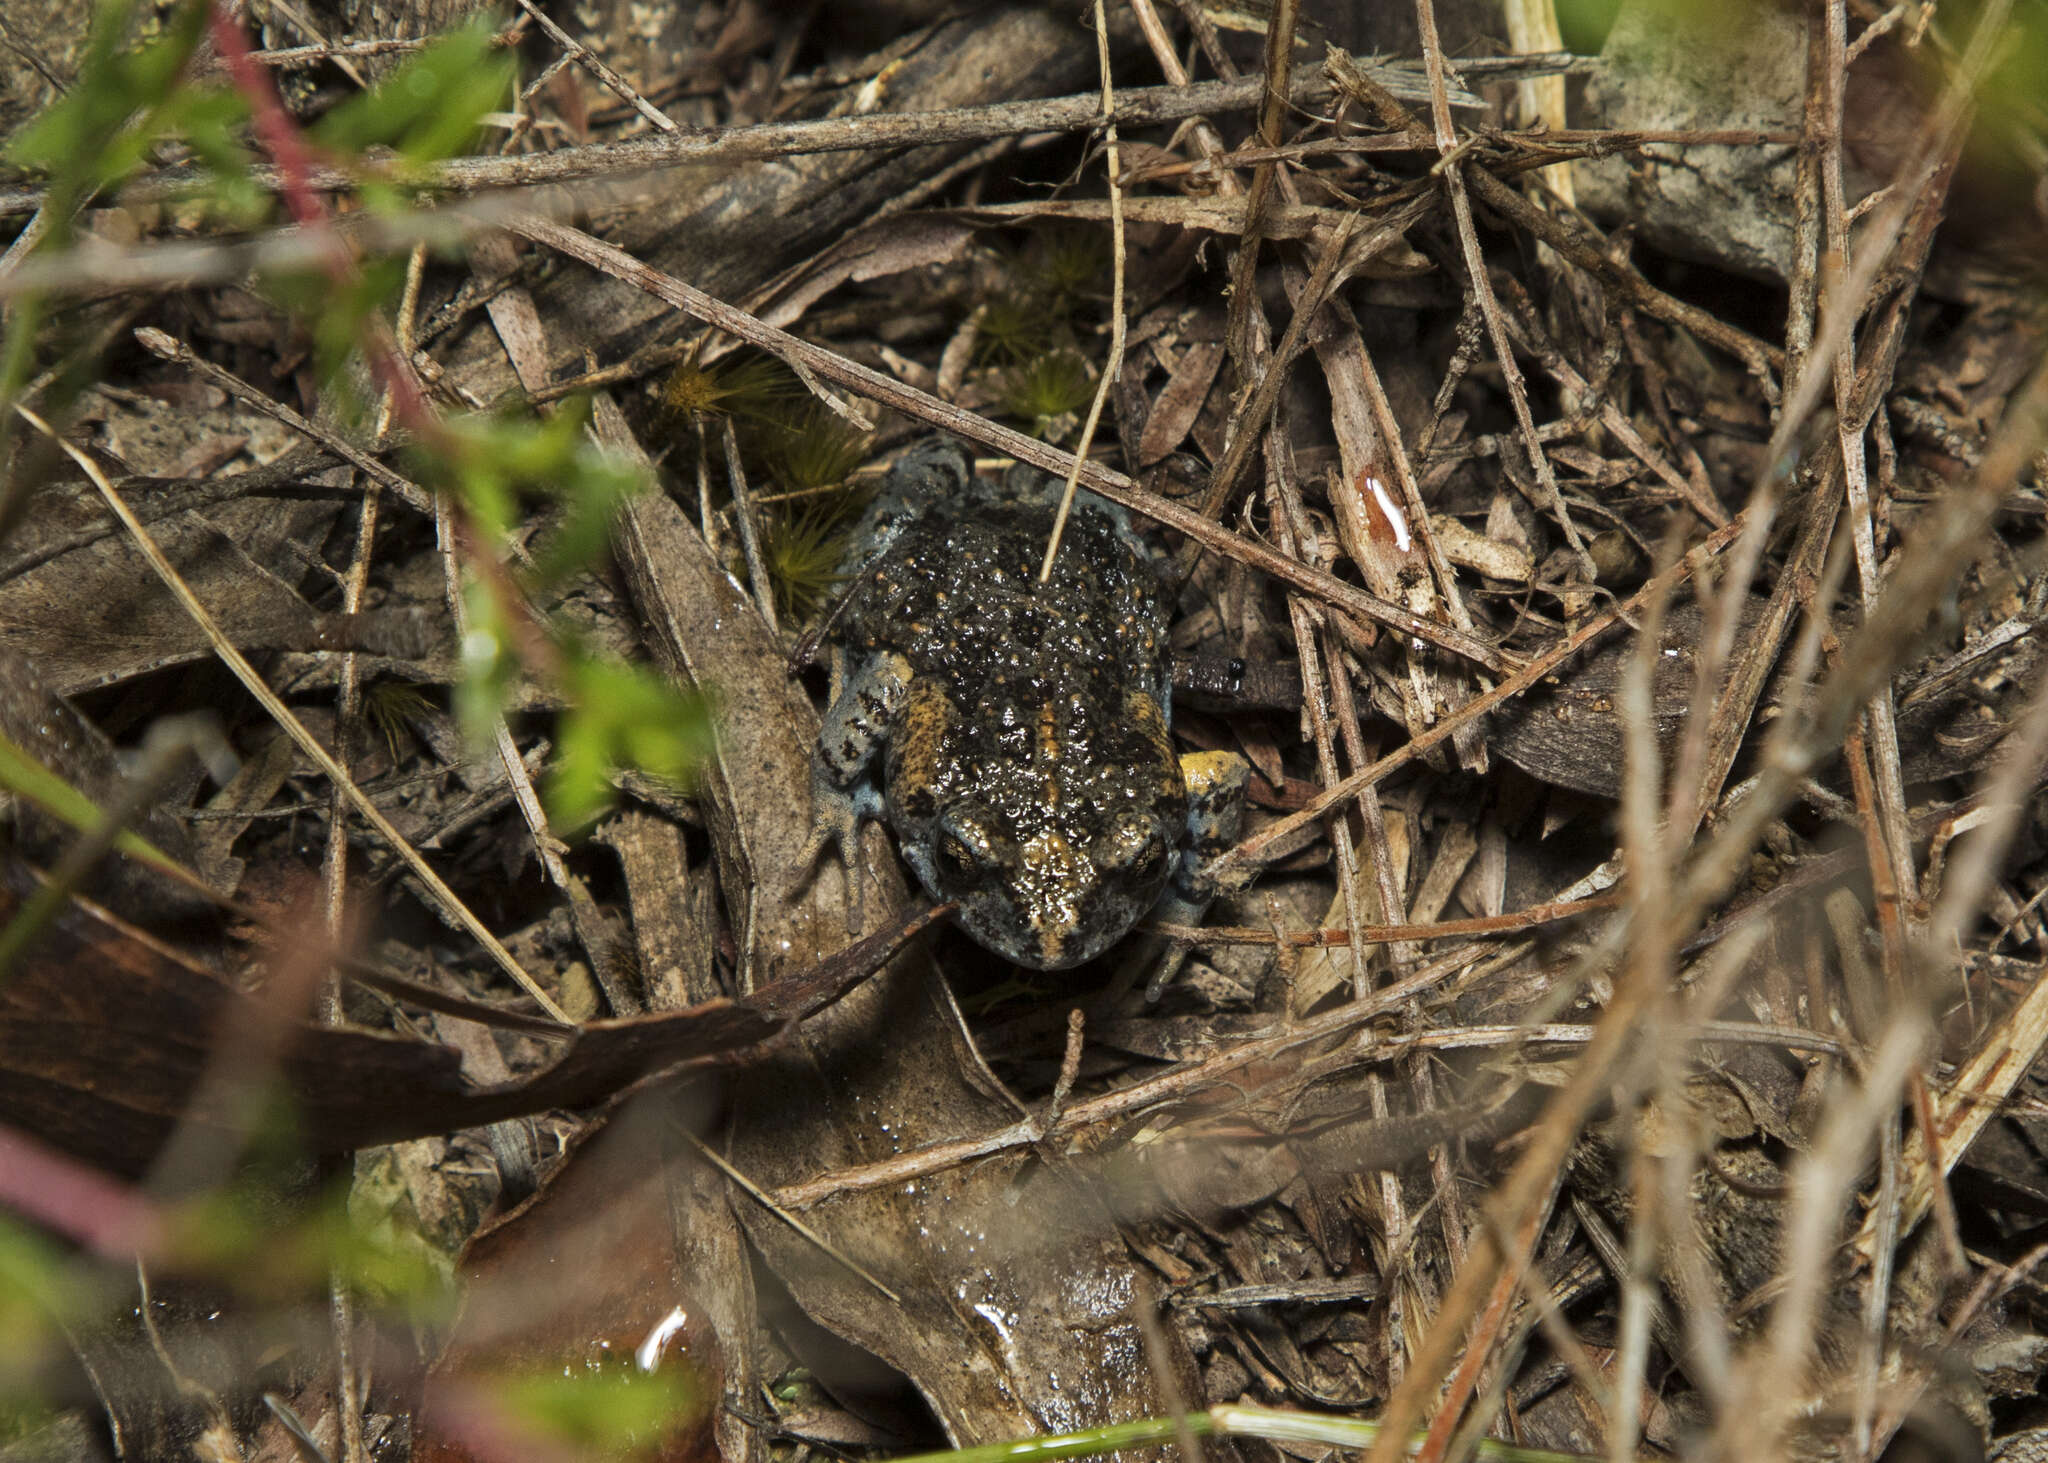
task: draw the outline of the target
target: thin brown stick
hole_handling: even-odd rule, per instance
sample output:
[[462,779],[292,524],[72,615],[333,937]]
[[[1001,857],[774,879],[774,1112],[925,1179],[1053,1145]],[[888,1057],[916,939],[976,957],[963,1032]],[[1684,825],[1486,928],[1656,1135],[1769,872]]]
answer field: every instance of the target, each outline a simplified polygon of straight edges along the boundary
[[272,9],[273,18],[284,20],[315,46],[328,47],[330,62],[360,90],[367,90],[370,84],[350,56],[335,53],[326,35],[294,0],[273,0]]
[[[1113,1123],[1228,1082],[1245,1067],[1278,1061],[1299,1048],[1324,1043],[1401,1006],[1472,963],[1477,952],[1459,952],[1374,993],[1369,999],[1336,1007],[1266,1035],[1252,1037],[1207,1059],[1068,1106],[1053,1125],[1042,1125],[1035,1116],[995,1132],[928,1145],[870,1164],[850,1167],[771,1191],[770,1197],[785,1208],[801,1210],[838,1195],[889,1186],[1009,1149],[1067,1137],[1097,1125]],[[1450,1033],[1424,1034],[1395,1040],[1383,1049],[1390,1052],[1410,1049],[1415,1043],[1447,1040]],[[1526,1028],[1510,1027],[1493,1031],[1492,1042],[1505,1045],[1529,1037]],[[1375,1042],[1369,1055],[1375,1060],[1383,1048]]]
[[[1763,768],[1745,798],[1730,811],[1656,918],[1659,940],[1679,940],[1732,885],[1759,839],[1794,795],[1821,748],[1836,746],[1855,709],[1890,669],[1908,632],[1934,605],[1981,541],[1981,534],[2048,429],[2048,368],[2041,368],[2014,397],[1998,435],[1967,487],[1951,495],[1951,509],[1903,554],[1885,595],[1805,714],[1782,718],[1765,751]],[[1526,1227],[1543,1211],[1570,1144],[1597,1102],[1611,1097],[1609,1076],[1653,994],[1644,979],[1622,978],[1568,1084],[1552,1099],[1524,1154],[1491,1203],[1499,1233],[1516,1235],[1518,1245],[1503,1253],[1488,1227],[1469,1264],[1458,1274],[1418,1353],[1413,1371],[1395,1391],[1383,1413],[1385,1453],[1376,1448],[1373,1463],[1393,1463],[1403,1439],[1433,1401],[1440,1409],[1423,1457],[1439,1455],[1477,1372],[1470,1362],[1447,1399],[1436,1390],[1451,1368],[1486,1291],[1525,1263],[1534,1232]],[[1587,971],[1612,959],[1632,935],[1631,923],[1617,919],[1580,964]],[[1636,977],[1654,965],[1634,961],[1626,975]]]
[[1281,342],[1266,355],[1253,388],[1236,406],[1225,429],[1226,447],[1195,510],[1208,519],[1220,518],[1260,441],[1291,366],[1308,343],[1314,319],[1344,280],[1339,266],[1353,266],[1402,238],[1405,227],[1424,211],[1418,203],[1393,219],[1384,220],[1357,248],[1357,259],[1352,259],[1350,220],[1325,240],[1306,287],[1300,293]]
[[679,125],[645,99],[628,81],[580,42],[571,37],[531,0],[516,0],[522,10],[535,21],[566,57],[586,70],[603,85],[617,95],[660,132],[671,136],[680,134]]
[[1154,925],[1148,927],[1155,933],[1191,947],[1260,946],[1277,950],[1330,948],[1352,943],[1412,943],[1463,936],[1515,933],[1619,906],[1619,896],[1609,894],[1542,905],[1500,915],[1446,920],[1417,924],[1391,924],[1285,932],[1254,927]]
[[1772,373],[1783,366],[1783,352],[1699,309],[1658,290],[1633,269],[1613,257],[1581,229],[1538,208],[1484,168],[1475,166],[1464,171],[1471,190],[1482,202],[1556,250],[1570,262],[1602,279],[1628,302],[1652,316],[1685,329],[1744,363],[1774,401],[1778,394]]
[[1740,1375],[1734,1404],[1725,1413],[1703,1456],[1729,1460],[1776,1454],[1807,1391],[1804,1380],[1812,1360],[1816,1312],[1832,1271],[1827,1257],[1877,1126],[1893,1120],[1901,1091],[1922,1057],[1930,1026],[1922,1012],[1908,1010],[1894,1017],[1867,1065],[1863,1084],[1845,1100],[1832,1105],[1811,1146],[1794,1167],[1792,1200],[1785,1211],[1781,1293],[1774,1299],[1768,1332]]
[[1124,353],[1126,330],[1125,305],[1126,247],[1117,127],[1114,120],[1115,97],[1109,48],[1108,25],[1103,0],[1095,0],[1094,15],[1105,129],[1105,155],[1112,250],[1111,342],[1075,450],[1075,462],[1066,479],[1038,577],[1041,584],[1049,581],[1078,484],[1080,464],[1086,460],[1112,383],[1119,378]]
[[[1130,8],[1140,16],[1141,27],[1160,70],[1172,87],[1186,87],[1193,84],[1158,16],[1151,0],[1129,0]],[[1205,117],[1197,117],[1193,124],[1193,138],[1204,168],[1215,176],[1219,195],[1233,199],[1243,192],[1236,174],[1221,162],[1227,151],[1213,124]],[[1175,1],[1199,38],[1206,34],[1203,48],[1222,79],[1234,82],[1240,79],[1236,66],[1214,44],[1214,30],[1197,5]]]
[[[1800,142],[1800,134],[1752,129],[1575,129],[1529,133],[1482,130],[1489,143],[1553,166],[1555,162],[1620,155],[1654,145],[1751,147],[1792,145]],[[1137,181],[1177,178],[1215,167],[1251,167],[1263,162],[1299,161],[1320,156],[1435,152],[1435,143],[1427,136],[1392,133],[1308,139],[1272,147],[1250,144],[1218,153],[1214,159],[1194,162],[1159,159],[1133,165],[1123,177],[1127,185]]]
[[[1250,376],[1247,368],[1259,362],[1250,321],[1257,299],[1255,276],[1264,226],[1263,219],[1274,189],[1277,164],[1269,161],[1257,164],[1248,194],[1245,222],[1232,263],[1232,287],[1225,334],[1242,381]],[[1299,0],[1275,0],[1266,17],[1263,77],[1264,87],[1258,125],[1258,138],[1269,148],[1279,145],[1288,99],[1295,28],[1299,13]],[[1255,435],[1264,428],[1263,416],[1250,424]]]
[[[1677,493],[1712,528],[1724,527],[1729,515],[1719,502],[1682,474],[1644,439],[1631,420],[1610,400],[1602,400],[1598,410],[1599,422],[1617,441]],[[1534,355],[1546,371],[1574,398],[1583,398],[1591,386],[1543,333],[1534,311],[1522,300],[1505,318],[1513,342]]]
[[[1624,772],[1620,814],[1622,853],[1629,873],[1623,887],[1633,928],[1623,980],[1646,993],[1638,1018],[1639,1030],[1662,1035],[1671,1027],[1679,940],[1656,916],[1668,902],[1684,847],[1663,818],[1659,786],[1663,770],[1654,729],[1652,682],[1670,597],[1668,590],[1650,597],[1640,637],[1623,674],[1619,697],[1624,736]],[[1629,1463],[1634,1457],[1641,1420],[1641,1387],[1649,1339],[1647,1273],[1651,1267],[1662,1213],[1656,1204],[1637,1202],[1629,1239],[1631,1264],[1623,1283],[1613,1391],[1605,1410],[1609,1463]],[[1640,1191],[1651,1174],[1638,1163],[1634,1181],[1639,1201],[1653,1197]],[[1662,1074],[1667,1066],[1660,1062],[1650,1070]]]
[[[284,68],[311,66],[324,61],[338,62],[384,55],[417,52],[433,44],[436,37],[371,39],[339,43],[320,43],[251,51],[249,59],[265,67]],[[492,36],[493,48],[506,49],[515,46],[523,39],[523,22]]]
[[[1812,363],[1829,360],[1851,333],[1884,267],[1900,280],[1864,336],[1870,344],[1851,416],[1859,433],[1881,398],[1879,385],[1889,381],[1904,342],[1908,316],[1959,157],[1971,97],[1993,54],[2006,12],[2002,3],[1981,18],[1967,55],[1947,96],[1923,127],[1921,147],[1902,166],[1891,190],[1895,200],[1864,228],[1863,251],[1832,295],[1835,306],[1814,324],[1817,332],[1798,371],[1787,371],[1785,395],[1751,495],[1753,507],[1775,490],[1775,476],[1789,469],[1792,446],[1833,376]],[[1752,717],[1753,709],[1789,626],[1794,586],[1818,573],[1841,498],[1841,457],[1830,453],[1818,469],[1800,537],[1784,569],[1765,619],[1746,639],[1745,651],[1707,726],[1703,761],[1689,820],[1695,827],[1719,795]]]
[[[1336,781],[1337,762],[1329,719],[1322,664],[1313,611],[1297,596],[1288,596],[1290,626],[1295,639],[1306,724],[1315,748],[1318,768],[1326,784]],[[1358,900],[1356,856],[1347,822],[1340,813],[1327,827],[1337,866],[1337,880],[1348,926],[1355,928],[1364,923]],[[1308,546],[1297,541],[1291,528],[1287,506],[1298,507],[1298,496],[1286,482],[1287,474],[1278,453],[1270,453],[1267,462],[1268,489],[1274,500],[1271,514],[1283,551],[1296,558],[1307,557]],[[1350,944],[1353,998],[1362,1000],[1369,988],[1363,957],[1364,945]],[[1394,909],[1386,908],[1382,917],[1394,918]],[[1339,677],[1344,674],[1341,663],[1332,668]]]
[[[774,586],[763,555],[756,502],[748,484],[735,426],[729,414],[719,416],[722,449],[726,460],[729,487],[755,603],[772,635],[781,633],[775,606]],[[709,424],[700,418],[697,429],[702,434]]]
[[[1899,924],[1900,900],[1909,908],[1917,903],[1917,879],[1906,831],[1906,807],[1896,720],[1888,684],[1872,697],[1866,716],[1882,861],[1892,897],[1889,912],[1882,910],[1893,977],[1902,978],[1903,947]],[[1845,197],[1843,143],[1847,23],[1843,0],[1828,0],[1821,10],[1822,24],[1808,42],[1823,54],[1824,112],[1819,127],[1821,201],[1827,256],[1837,267],[1822,271],[1824,313],[1837,307],[1832,288],[1848,271],[1852,258]],[[1865,453],[1864,424],[1852,413],[1859,386],[1856,339],[1852,331],[1831,357],[1838,449],[1842,457],[1849,526],[1856,557],[1862,609],[1867,615],[1883,590]]]
[[[406,173],[408,186],[463,193],[619,176],[658,168],[836,152],[982,142],[1001,137],[1094,130],[1103,123],[1098,94],[1086,94],[917,113],[874,113],[727,128],[706,128],[518,156],[456,158]],[[1122,128],[1135,128],[1208,114],[1246,110],[1264,102],[1263,80],[1253,79],[1125,90],[1112,119]],[[161,201],[213,183],[209,173],[185,166],[142,175],[123,187],[124,202]],[[1534,76],[1572,70],[1576,58],[1554,55],[1506,58],[1512,67],[1468,61],[1459,64],[1477,73]],[[361,174],[333,168],[314,168],[305,181],[317,191],[352,192],[362,184]],[[0,218],[29,214],[41,207],[42,188],[0,189]],[[1383,67],[1377,73],[1392,92],[1413,97],[1423,95],[1422,80],[1401,67]],[[1312,104],[1328,93],[1320,76],[1301,77],[1289,98],[1297,104]],[[274,167],[252,167],[247,179],[269,192],[283,187],[283,179]],[[1460,106],[1483,106],[1479,98],[1462,92],[1454,99]]]
[[1431,84],[1431,114],[1436,140],[1444,159],[1438,164],[1451,204],[1470,289],[1485,322],[1520,431],[1523,448],[1544,500],[1537,506],[1553,515],[1591,583],[1598,574],[1571,515],[1537,431],[1526,389],[1488,273],[1484,254],[1478,240],[1465,180],[1466,169],[1458,159],[1461,146],[1454,132],[1445,75],[1445,65],[1436,30],[1433,0],[1415,0],[1422,49]]
[[1199,0],[1172,0],[1192,32],[1203,55],[1222,77],[1235,77],[1239,72],[1221,42],[1217,27]]
[[872,1272],[791,1211],[795,1206],[786,1205],[773,1193],[762,1188],[694,1133],[679,1126],[676,1130],[694,1148],[698,1155],[764,1208],[819,1250],[897,1306],[903,1305],[901,1296]]
[[1214,867],[1219,877],[1244,878],[1263,861],[1267,851],[1326,814],[1330,807],[1356,795],[1359,788],[1376,783],[1454,735],[1457,728],[1528,690],[1608,630],[1639,613],[1652,592],[1667,579],[1674,584],[1691,575],[1695,568],[1734,542],[1747,518],[1740,517],[1701,543],[1686,560],[1655,577],[1627,601],[1588,620],[1492,688],[1453,710],[1434,726],[1334,786],[1323,789],[1309,805],[1270,824],[1219,857]]
[[[1072,454],[1007,428],[779,329],[637,260],[624,251],[571,227],[527,216],[512,221],[511,229],[649,292],[686,313],[859,394],[935,426],[989,446],[998,453],[1055,473],[1066,474],[1077,460]],[[1332,606],[1426,640],[1489,669],[1506,671],[1507,660],[1496,648],[1464,632],[1425,619],[1225,529],[1172,502],[1138,487],[1130,478],[1094,463],[1082,462],[1078,478],[1090,490],[1287,583]]]
[[145,326],[134,331],[136,341],[161,359],[186,368],[252,408],[289,427],[362,472],[418,512],[433,514],[433,495],[418,484],[391,469],[344,438],[316,424],[230,372],[202,358],[185,343],[156,328]]

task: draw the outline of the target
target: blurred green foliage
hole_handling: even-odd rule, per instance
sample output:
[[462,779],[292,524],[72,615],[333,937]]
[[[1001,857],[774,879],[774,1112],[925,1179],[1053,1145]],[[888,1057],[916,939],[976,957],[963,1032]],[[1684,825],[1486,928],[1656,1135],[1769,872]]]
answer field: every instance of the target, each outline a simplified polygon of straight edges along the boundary
[[407,59],[374,87],[331,110],[309,131],[313,141],[335,158],[359,157],[375,148],[391,148],[399,165],[362,169],[365,198],[373,207],[412,200],[404,195],[378,191],[377,174],[388,173],[404,179],[410,165],[431,164],[472,150],[486,114],[506,105],[516,65],[510,53],[494,47],[495,26],[487,15],[446,34]]
[[[709,748],[709,715],[703,698],[684,693],[652,670],[599,658],[565,627],[537,624],[527,606],[587,567],[606,548],[611,522],[628,496],[646,486],[636,472],[595,448],[585,433],[589,413],[582,403],[566,402],[548,419],[472,416],[444,421],[436,439],[411,451],[411,465],[422,481],[453,491],[465,506],[479,545],[504,572],[475,574],[464,591],[469,622],[461,649],[464,672],[457,699],[464,725],[479,745],[487,745],[518,675],[538,675],[568,702],[558,727],[557,755],[546,787],[550,821],[562,832],[580,830],[609,805],[611,772],[624,764],[673,781],[683,781]],[[550,532],[539,554],[515,575],[508,561],[536,498],[552,506]],[[545,640],[544,666],[533,664],[536,634]]]
[[701,1419],[706,1402],[694,1370],[671,1359],[651,1372],[639,1371],[630,1355],[606,1354],[582,1372],[538,1369],[505,1373],[489,1379],[490,1399],[503,1410],[507,1430],[522,1434],[538,1455],[608,1458],[685,1456],[679,1437]]
[[244,98],[223,83],[197,84],[183,75],[205,28],[209,7],[200,0],[187,0],[157,35],[131,47],[138,6],[131,0],[110,0],[97,8],[78,84],[15,135],[5,152],[10,163],[47,174],[49,231],[41,248],[61,248],[69,239],[76,204],[124,180],[144,166],[161,143],[174,137],[190,147],[208,178],[209,194],[232,182],[244,186],[225,190],[229,196],[247,200],[251,155],[238,134],[250,111]]
[[1621,7],[1621,0],[1554,0],[1560,31],[1567,49],[1582,55],[1598,54]]
[[[709,744],[707,706],[649,670],[607,659],[538,612],[601,555],[621,503],[650,484],[589,441],[587,410],[569,403],[545,418],[486,415],[402,420],[418,481],[455,504],[477,572],[466,589],[471,632],[458,696],[473,732],[486,740],[518,679],[563,702],[555,738],[559,754],[548,784],[551,815],[563,829],[584,825],[608,802],[613,769],[628,761],[657,775],[684,780]],[[74,86],[8,143],[4,163],[46,189],[39,256],[55,259],[74,242],[77,216],[145,168],[187,163],[194,181],[173,210],[180,226],[214,232],[281,220],[277,195],[258,186],[250,122],[257,110],[220,69],[193,65],[211,16],[207,0],[181,2],[145,36],[148,7],[139,0],[109,0],[99,6]],[[351,1221],[344,1193],[284,1202],[302,1178],[248,1165],[246,1152],[221,1157],[246,1177],[160,1206],[168,1228],[151,1273],[221,1281],[267,1305],[322,1307],[332,1279],[435,1324],[447,1320],[448,1257],[393,1203],[373,1226]],[[516,59],[481,21],[432,43],[365,94],[337,107],[303,135],[316,163],[352,174],[362,208],[396,214],[419,207],[419,168],[466,150],[511,94]],[[66,1349],[63,1328],[133,1294],[133,1268],[102,1263],[0,1213],[0,1429],[20,1431],[41,1417],[36,1382]],[[367,254],[338,235],[333,255],[305,268],[271,273],[261,284],[310,340],[325,389],[341,397],[378,373],[349,370],[388,348],[390,314],[404,281],[404,260]],[[74,393],[101,377],[99,335],[73,323],[87,314],[60,296],[18,293],[9,300],[0,359],[0,462],[19,472],[12,405],[33,380],[39,411],[63,428]],[[290,1114],[267,1104],[254,1116],[256,1152],[289,1148]],[[0,775],[58,801],[67,788],[41,788],[33,762]],[[39,485],[39,479],[0,480],[0,506]]]
[[[44,178],[46,200],[38,215],[44,229],[34,254],[49,257],[71,245],[77,211],[88,199],[134,174],[167,138],[182,137],[197,157],[219,209],[240,213],[253,202],[248,154],[235,133],[248,114],[245,103],[230,88],[189,84],[182,77],[205,28],[209,6],[202,0],[186,0],[154,37],[135,43],[137,0],[104,0],[95,13],[77,84],[9,140],[3,157],[12,167]],[[52,362],[37,355],[48,303],[33,292],[17,294],[8,304],[4,341],[0,341],[0,462],[8,459],[17,424],[12,405],[37,368],[52,369]],[[42,401],[45,417],[62,418],[72,396],[91,380],[90,364],[73,362],[68,370],[59,365]]]

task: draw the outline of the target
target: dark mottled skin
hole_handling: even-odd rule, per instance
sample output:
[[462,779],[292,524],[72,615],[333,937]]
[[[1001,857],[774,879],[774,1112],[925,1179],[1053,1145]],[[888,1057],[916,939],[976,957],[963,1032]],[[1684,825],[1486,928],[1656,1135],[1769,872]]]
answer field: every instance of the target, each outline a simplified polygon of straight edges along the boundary
[[960,924],[981,944],[1023,965],[1056,969],[1090,959],[1123,935],[1191,865],[1176,854],[1189,820],[1188,780],[1170,745],[1165,601],[1155,560],[1118,508],[1087,494],[1077,498],[1049,582],[1036,582],[1060,487],[1036,472],[1014,472],[1001,484],[975,479],[963,449],[932,439],[916,446],[893,469],[856,535],[854,582],[836,632],[833,687],[813,783],[821,821],[814,848],[836,836],[846,850],[859,817],[886,817],[908,862],[932,896],[961,902]]

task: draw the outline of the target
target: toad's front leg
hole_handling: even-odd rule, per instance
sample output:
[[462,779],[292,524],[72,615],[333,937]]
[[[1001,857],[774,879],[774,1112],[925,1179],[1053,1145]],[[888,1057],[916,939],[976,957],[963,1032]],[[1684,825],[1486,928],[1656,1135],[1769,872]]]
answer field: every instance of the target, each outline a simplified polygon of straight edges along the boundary
[[873,655],[857,668],[845,648],[834,647],[831,669],[831,700],[822,724],[811,775],[813,828],[800,860],[792,890],[802,887],[827,845],[835,845],[850,889],[849,928],[859,928],[865,887],[859,876],[859,834],[862,821],[881,817],[884,802],[872,771],[875,758],[907,696],[913,669],[904,657],[891,651]]
[[[1155,923],[1188,926],[1199,925],[1218,889],[1211,870],[1218,857],[1237,842],[1243,819],[1244,792],[1251,768],[1244,758],[1233,752],[1192,752],[1181,755],[1180,763],[1187,794],[1186,840],[1169,883],[1151,913]],[[1178,974],[1187,957],[1187,947],[1169,942],[1163,950],[1147,949],[1142,957],[1151,968],[1145,991],[1146,1004],[1154,1003]]]

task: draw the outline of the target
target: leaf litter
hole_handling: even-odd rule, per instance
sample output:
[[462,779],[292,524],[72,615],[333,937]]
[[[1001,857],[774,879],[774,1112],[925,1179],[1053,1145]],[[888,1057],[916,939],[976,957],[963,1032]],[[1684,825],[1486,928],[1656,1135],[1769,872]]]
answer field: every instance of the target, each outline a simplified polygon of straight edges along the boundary
[[[215,884],[219,913],[131,868],[70,877],[82,903],[45,926],[7,983],[1,1121],[41,1143],[34,1173],[113,1172],[167,1205],[249,1173],[294,1211],[313,1191],[241,1104],[283,1090],[307,1147],[410,1186],[416,1215],[492,1212],[447,1269],[468,1283],[416,1417],[403,1338],[430,1308],[326,1258],[262,1295],[167,1241],[144,1260],[162,1331],[74,1330],[87,1371],[122,1377],[76,1414],[138,1446],[285,1448],[292,1416],[335,1458],[404,1437],[425,1456],[490,1456],[539,1430],[642,1456],[1002,1442],[1249,1403],[1376,1419],[1434,1459],[1485,1434],[1563,1453],[2023,1454],[2040,1434],[2041,950],[2042,333],[2036,119],[2020,99],[2041,38],[1997,7],[1900,19],[1834,4],[1669,35],[1624,3],[1600,60],[1478,56],[1490,18],[1427,0],[1397,24],[1277,4],[1257,35],[1137,2],[1113,34],[1130,333],[1082,484],[1161,522],[1180,571],[1178,735],[1262,769],[1208,927],[1167,932],[1187,962],[1155,1006],[1116,972],[1016,973],[943,927],[889,955],[908,902],[893,849],[871,832],[860,899],[830,870],[796,892],[818,689],[785,672],[791,648],[837,591],[819,569],[873,465],[930,429],[1060,472],[1107,348],[1109,203],[1085,107],[973,110],[1097,89],[1094,38],[1054,12],[774,17],[749,4],[675,8],[676,48],[520,30],[521,55],[569,62],[501,114],[500,185],[573,162],[577,209],[537,190],[439,204],[490,267],[424,255],[384,324],[438,412],[593,397],[591,433],[659,493],[617,507],[608,555],[553,581],[504,579],[483,623],[515,648],[482,746],[435,693],[463,675],[448,594],[489,575],[476,524],[416,483],[396,433],[346,409],[380,392],[318,370],[326,342],[230,261],[165,276],[161,176],[91,200],[68,245],[126,295],[67,286],[63,253],[36,256],[32,350],[90,362],[97,406],[48,375],[24,396],[116,485],[187,585],[381,811],[374,834],[283,739],[246,782],[191,769],[129,816]],[[0,580],[9,736],[105,809],[133,805],[109,750],[172,714],[202,711],[251,759],[264,722],[70,458],[11,422]],[[637,732],[580,728],[562,660],[589,645],[704,693],[710,752],[687,789],[616,769],[617,807],[593,833],[547,823],[529,774]],[[348,41],[258,35],[291,117],[312,121],[431,28]],[[522,497],[500,562],[554,564],[575,505]],[[18,807],[6,853],[13,900],[80,835]],[[744,342],[778,363],[775,391],[674,385]],[[1516,79],[1590,71],[1585,107],[1530,128]],[[519,1373],[571,1365],[596,1379],[601,1405],[521,1392]],[[658,1334],[675,1359],[651,1402],[618,1357]],[[736,157],[653,173],[647,128]],[[496,959],[579,1017],[567,1039],[493,973]],[[278,167],[236,182],[345,197],[351,179]],[[10,1188],[8,1205],[69,1240],[67,1210]],[[72,1262],[81,1307],[131,1294]],[[299,1326],[288,1353],[251,1343],[279,1315]],[[183,355],[126,348],[136,325],[164,332]],[[707,134],[801,119],[809,132]]]

